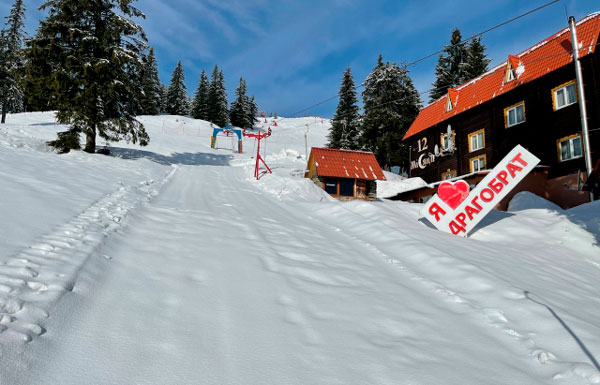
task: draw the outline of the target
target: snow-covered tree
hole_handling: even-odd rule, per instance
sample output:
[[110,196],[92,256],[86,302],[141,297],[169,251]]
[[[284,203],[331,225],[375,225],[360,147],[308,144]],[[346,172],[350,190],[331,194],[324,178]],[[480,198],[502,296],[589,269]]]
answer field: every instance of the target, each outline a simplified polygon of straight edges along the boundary
[[208,111],[208,107],[209,87],[210,87],[208,78],[204,69],[203,69],[201,73],[199,83],[193,99],[192,104],[191,114],[194,119],[208,120],[209,115]]
[[481,42],[481,37],[474,36],[468,46],[467,51],[467,60],[465,64],[465,81],[468,81],[488,71],[488,66],[491,60],[487,56],[485,53],[486,48]]
[[364,88],[363,93],[364,112],[361,137],[364,148],[374,152],[380,164],[386,169],[394,165],[406,164],[407,152],[402,143],[402,138],[418,114],[421,105],[420,98],[408,74],[408,70],[405,65],[400,66],[395,63],[384,63],[380,54],[377,65],[363,83]]
[[141,113],[145,115],[156,115],[160,113],[161,103],[161,85],[158,72],[158,67],[154,53],[154,49],[150,48],[148,55],[144,55],[142,64],[141,81],[141,87],[143,92],[140,101]]
[[356,89],[350,66],[344,71],[342,82],[338,93],[339,99],[335,114],[332,120],[332,124],[328,138],[329,140],[327,146],[331,148],[338,148],[355,150],[360,148],[359,140],[359,127],[360,125],[357,101]]
[[6,116],[8,112],[20,112],[23,108],[23,91],[21,86],[19,77],[24,64],[23,46],[24,32],[25,7],[22,0],[16,0],[11,9],[9,16],[6,17],[5,29],[0,32],[0,103],[2,110],[1,124],[6,122]]
[[171,81],[168,88],[168,113],[174,115],[187,115],[189,111],[189,108],[187,100],[187,89],[184,82],[185,78],[184,71],[181,61],[179,61],[172,74]]
[[219,69],[216,64],[211,75],[211,80],[209,90],[208,106],[209,114],[208,119],[214,124],[220,127],[225,127],[228,121],[228,103],[224,77],[223,73]]
[[247,89],[246,83],[244,79],[240,77],[240,83],[235,92],[236,98],[231,105],[229,118],[232,125],[235,126],[245,128],[250,128],[254,125],[253,105],[252,107],[253,100],[246,95]]
[[85,151],[94,153],[97,135],[109,141],[127,140],[144,145],[148,144],[149,138],[142,124],[136,120],[131,108],[132,102],[140,93],[138,82],[129,79],[133,67],[140,65],[142,52],[147,48],[145,35],[141,27],[132,18],[145,16],[132,5],[133,0],[47,0],[40,9],[47,11],[47,18],[41,21],[36,36],[29,42],[28,59],[33,63],[48,62],[53,71],[48,74],[40,71],[45,77],[42,81],[53,89],[58,122],[71,125],[70,131],[59,134],[58,140],[49,143],[63,153],[79,146],[79,132],[86,134]]
[[258,115],[258,106],[256,102],[255,103],[255,98],[256,97],[252,96],[250,98],[250,114],[249,119],[251,122],[251,127],[255,125],[254,124]]
[[167,86],[161,83],[160,86],[159,92],[160,96],[160,113],[163,114],[168,112],[168,90]]
[[444,52],[439,55],[435,73],[436,79],[433,84],[433,88],[430,94],[431,101],[435,100],[447,93],[448,88],[453,88],[469,80],[466,70],[466,65],[468,58],[468,51],[466,46],[462,41],[461,31],[457,28],[453,30],[449,45],[444,47]]

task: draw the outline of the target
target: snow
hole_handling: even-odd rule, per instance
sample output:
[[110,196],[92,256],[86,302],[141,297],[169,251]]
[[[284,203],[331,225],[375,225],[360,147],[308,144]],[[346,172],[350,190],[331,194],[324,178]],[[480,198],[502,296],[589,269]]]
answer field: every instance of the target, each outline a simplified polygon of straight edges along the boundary
[[[110,143],[111,156],[75,152],[57,156],[44,143],[65,127],[55,124],[52,112],[8,115],[8,124],[0,126],[0,213],[0,384],[114,384],[119,383],[198,384],[600,384],[600,305],[597,286],[600,279],[600,204],[595,202],[565,211],[529,193],[516,194],[508,212],[492,212],[467,239],[435,231],[419,220],[420,205],[381,199],[375,202],[339,202],[303,176],[307,165],[304,144],[305,125],[310,123],[309,146],[324,146],[330,123],[313,117],[267,121],[274,133],[260,146],[273,173],[254,180],[253,140],[244,139],[244,155],[232,152],[232,137],[218,136],[217,149],[210,149],[211,124],[178,116],[140,117],[152,140],[145,149],[125,143]],[[380,199],[426,183],[386,173],[387,181],[377,181]]]
[[406,178],[384,171],[384,174],[387,180],[385,181],[377,181],[377,195],[381,198],[390,198],[402,193],[418,189],[422,187],[427,187],[428,185],[421,177],[410,178]]
[[557,205],[532,193],[527,191],[523,191],[516,194],[509,203],[508,211],[511,212],[524,210],[531,209],[543,209],[557,211],[561,211],[561,208]]
[[523,63],[520,62],[516,69],[516,74],[518,79],[525,71],[525,68],[523,64]]

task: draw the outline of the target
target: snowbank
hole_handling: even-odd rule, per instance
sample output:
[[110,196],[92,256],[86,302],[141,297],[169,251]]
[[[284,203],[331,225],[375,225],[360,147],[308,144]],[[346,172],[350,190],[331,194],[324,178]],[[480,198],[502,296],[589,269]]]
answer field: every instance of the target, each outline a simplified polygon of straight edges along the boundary
[[527,191],[523,191],[516,194],[511,200],[508,207],[507,211],[511,212],[524,210],[531,209],[544,209],[558,212],[562,211],[562,208],[555,204],[537,195]]
[[[397,195],[401,193],[414,190],[419,188],[429,186],[423,179],[419,177],[411,178],[404,178],[396,175],[393,179],[389,179],[386,181],[377,181],[377,194],[379,198],[389,198]],[[388,178],[388,172],[384,175]]]

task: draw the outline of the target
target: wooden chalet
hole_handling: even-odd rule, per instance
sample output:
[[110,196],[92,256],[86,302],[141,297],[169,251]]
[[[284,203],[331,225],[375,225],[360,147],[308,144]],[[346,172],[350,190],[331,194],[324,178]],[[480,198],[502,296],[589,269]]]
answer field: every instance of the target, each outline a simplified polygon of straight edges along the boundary
[[[453,89],[449,89],[447,94],[423,108],[403,139],[410,147],[410,176],[420,177],[429,183],[454,178],[492,168],[516,145],[520,144],[541,159],[541,165],[548,167],[543,196],[564,206],[572,206],[589,200],[589,192],[578,191],[587,178],[577,84],[570,31],[568,27],[516,55],[510,55],[506,61],[478,77]],[[600,55],[597,48],[600,32],[600,13],[593,13],[576,23],[579,52],[587,112],[591,153],[593,165],[599,160],[600,138]]]
[[355,199],[366,200],[375,200],[377,196],[377,180],[386,180],[384,175],[373,153],[367,152],[313,147],[308,162],[305,177],[310,179],[318,186],[334,197],[341,200],[351,200]]

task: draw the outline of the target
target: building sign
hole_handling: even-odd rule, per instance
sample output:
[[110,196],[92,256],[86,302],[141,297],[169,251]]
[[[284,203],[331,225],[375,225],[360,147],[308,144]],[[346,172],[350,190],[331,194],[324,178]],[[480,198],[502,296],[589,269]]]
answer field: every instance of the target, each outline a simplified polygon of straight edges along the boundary
[[454,153],[455,147],[454,142],[455,134],[450,125],[448,125],[446,133],[441,133],[441,140],[442,148],[440,149],[436,143],[433,149],[433,153],[430,151],[426,152],[429,148],[427,137],[423,137],[417,141],[418,158],[410,161],[410,170],[418,169],[424,169],[435,162],[437,158]]
[[445,181],[439,185],[438,193],[425,204],[420,213],[439,229],[439,230],[466,237],[483,218],[541,161],[518,144],[470,193],[469,186],[465,181],[458,181],[454,183]]
[[429,154],[422,153],[424,154],[420,154],[417,160],[412,160],[410,165],[410,169],[411,171],[417,168],[424,169],[435,161],[436,157],[433,153],[427,153]]

